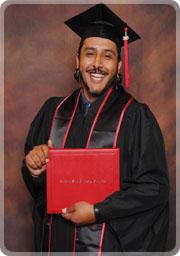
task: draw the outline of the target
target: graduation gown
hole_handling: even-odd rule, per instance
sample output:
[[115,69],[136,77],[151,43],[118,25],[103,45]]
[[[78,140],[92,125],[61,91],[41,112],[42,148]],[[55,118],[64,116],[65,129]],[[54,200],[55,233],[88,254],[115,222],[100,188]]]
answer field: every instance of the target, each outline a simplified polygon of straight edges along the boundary
[[[106,222],[106,226],[102,249],[106,251],[164,251],[168,230],[169,208],[168,200],[169,194],[169,185],[163,138],[157,122],[147,105],[138,102],[135,99],[128,108],[124,116],[119,137],[118,135],[117,145],[120,149],[121,189],[108,196],[105,200],[96,204],[100,213],[97,217],[97,223]],[[73,246],[74,228],[74,224],[64,219],[59,215],[53,215],[52,224],[49,217],[46,213],[46,178],[44,173],[38,178],[33,178],[23,162],[22,172],[24,180],[30,192],[34,199],[34,208],[33,215],[35,227],[34,232],[34,251],[48,251],[49,227],[51,226],[51,251],[72,251]],[[47,100],[38,113],[32,123],[27,138],[25,146],[25,155],[36,145],[47,144],[50,133],[50,129],[55,109],[62,100],[62,98],[54,97]],[[82,110],[81,101],[79,104],[68,135],[65,147],[70,148],[81,148],[85,147],[88,134],[96,113],[102,101],[104,96],[100,96],[92,105],[85,117]],[[130,96],[122,87],[118,91],[114,89],[112,94],[102,111],[111,124],[111,110],[118,107],[116,103],[117,99],[123,103],[127,102]],[[105,141],[112,133],[112,123],[109,127],[101,122],[95,136],[102,142],[102,147],[106,147]],[[69,117],[64,116],[64,122]],[[74,92],[75,98],[78,93]]]

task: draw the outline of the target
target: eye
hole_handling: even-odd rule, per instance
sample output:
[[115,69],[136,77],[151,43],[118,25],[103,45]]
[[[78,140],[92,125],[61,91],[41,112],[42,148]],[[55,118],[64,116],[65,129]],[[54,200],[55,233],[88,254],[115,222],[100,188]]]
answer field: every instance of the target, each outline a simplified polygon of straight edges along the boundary
[[93,56],[95,54],[92,52],[87,52],[86,55],[89,56]]
[[106,54],[105,57],[105,58],[110,60],[111,58],[112,60],[112,56],[110,54]]

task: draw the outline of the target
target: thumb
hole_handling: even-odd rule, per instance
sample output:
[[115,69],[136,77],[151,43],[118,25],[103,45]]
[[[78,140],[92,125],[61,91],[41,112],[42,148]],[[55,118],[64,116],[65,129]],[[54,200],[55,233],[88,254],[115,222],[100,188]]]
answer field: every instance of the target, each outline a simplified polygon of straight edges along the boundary
[[64,214],[73,213],[75,211],[75,207],[73,204],[73,206],[66,208],[62,209],[62,211]]
[[48,142],[48,146],[49,148],[53,148],[54,147],[51,139],[49,139]]

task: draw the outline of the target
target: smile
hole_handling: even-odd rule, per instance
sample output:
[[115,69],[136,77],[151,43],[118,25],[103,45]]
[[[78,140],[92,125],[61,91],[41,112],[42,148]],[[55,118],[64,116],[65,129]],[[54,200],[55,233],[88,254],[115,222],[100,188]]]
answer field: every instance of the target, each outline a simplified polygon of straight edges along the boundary
[[97,73],[90,73],[90,77],[92,81],[93,80],[95,82],[99,82],[104,79],[105,75]]

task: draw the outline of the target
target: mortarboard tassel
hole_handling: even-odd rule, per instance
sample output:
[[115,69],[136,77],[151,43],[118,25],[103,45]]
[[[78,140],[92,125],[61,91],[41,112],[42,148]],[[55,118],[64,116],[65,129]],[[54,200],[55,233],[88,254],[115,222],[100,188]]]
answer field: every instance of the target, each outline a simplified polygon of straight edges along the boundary
[[125,80],[125,85],[127,89],[129,86],[129,74],[128,59],[128,44],[129,36],[127,34],[128,28],[126,27],[124,28],[125,34],[124,38],[123,36],[124,44],[124,64]]

